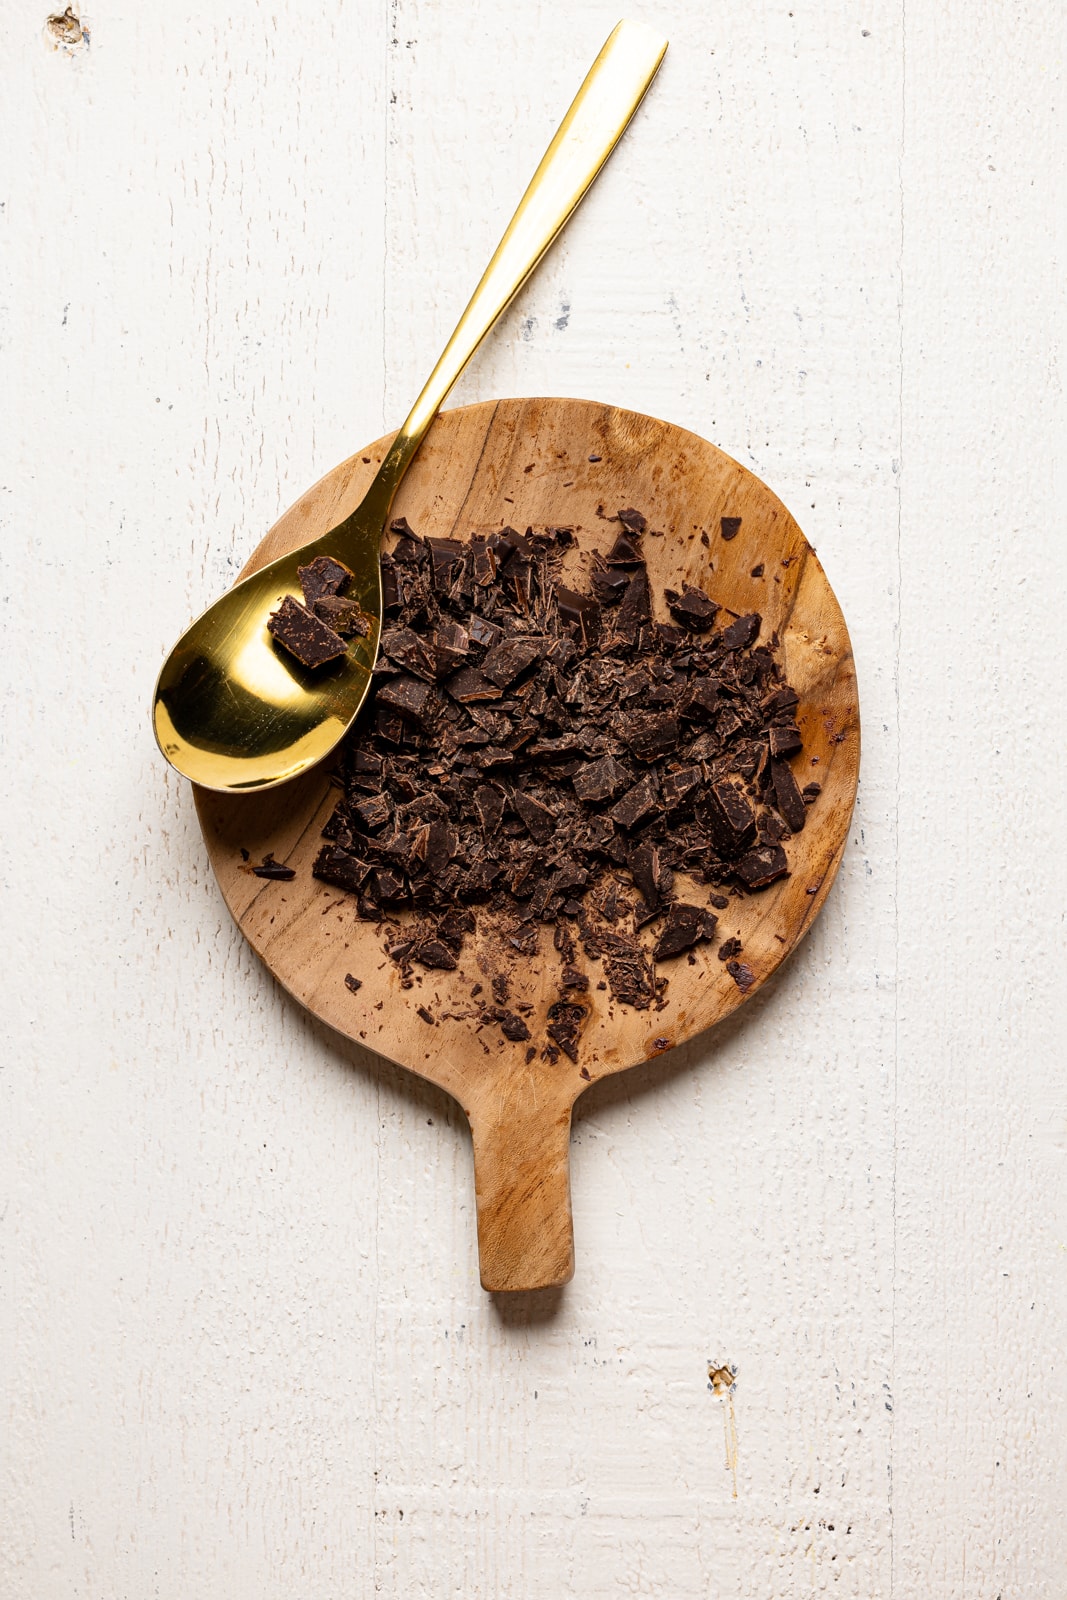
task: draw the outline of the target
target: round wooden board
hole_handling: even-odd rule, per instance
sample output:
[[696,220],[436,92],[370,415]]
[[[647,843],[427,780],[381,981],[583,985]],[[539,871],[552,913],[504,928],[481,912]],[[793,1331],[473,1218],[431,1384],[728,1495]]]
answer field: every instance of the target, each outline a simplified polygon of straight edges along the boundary
[[[803,751],[794,764],[798,780],[823,785],[802,832],[786,845],[792,874],[761,893],[735,898],[720,916],[720,937],[740,937],[754,992],[794,949],[825,901],[845,844],[859,776],[859,717],[853,658],[844,618],[817,559],[789,512],[761,481],[704,439],[659,420],[587,401],[532,399],[481,403],[440,414],[401,487],[394,508],[421,535],[462,537],[511,525],[571,525],[579,543],[566,560],[580,574],[594,549],[607,550],[619,530],[612,518],[620,506],[637,506],[650,520],[644,543],[653,595],[693,582],[735,613],[760,612],[763,638],[779,633],[787,678],[798,692]],[[710,944],[661,967],[669,982],[661,1009],[641,1012],[619,1006],[597,986],[600,965],[588,961],[590,1010],[576,1062],[526,1061],[526,1045],[507,1041],[496,1027],[478,1030],[470,990],[505,968],[494,931],[469,938],[455,973],[423,971],[407,991],[386,952],[387,930],[357,919],[354,899],[312,877],[311,867],[337,796],[324,767],[281,789],[240,797],[197,791],[196,804],[213,867],[235,921],[282,986],[331,1027],[450,1091],[468,1113],[474,1141],[482,1280],[487,1288],[525,1289],[566,1281],[573,1269],[567,1153],[572,1104],[591,1082],[670,1049],[719,1021],[746,998]],[[261,542],[241,575],[324,532],[358,505],[391,440],[390,435],[342,463],[303,496]],[[512,1005],[527,1002],[532,1040],[541,1047],[548,1008],[558,999],[559,960],[546,930],[524,969],[507,962]],[[264,881],[247,870],[268,852],[297,871],[292,881]],[[722,540],[720,518],[742,518],[736,538]],[[350,972],[362,982],[354,995],[343,981]]]

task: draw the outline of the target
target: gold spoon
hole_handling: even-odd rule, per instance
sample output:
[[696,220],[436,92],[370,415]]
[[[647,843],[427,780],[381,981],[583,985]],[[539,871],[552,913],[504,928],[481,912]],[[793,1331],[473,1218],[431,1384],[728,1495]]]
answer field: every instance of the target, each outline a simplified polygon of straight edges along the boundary
[[[268,788],[293,778],[331,752],[357,715],[367,693],[378,649],[382,609],[379,546],[396,490],[442,402],[484,337],[553,242],[601,170],[639,105],[663,58],[668,42],[644,24],[623,21],[611,33],[555,135],[463,315],[358,509],[329,532],[243,580],[206,610],[184,633],[164,663],[153,697],[153,727],[162,753],[179,772],[207,789],[234,792]],[[334,665],[311,672],[274,644],[266,623],[286,595],[302,598],[296,569],[322,554],[336,558],[355,573],[348,592],[374,622],[369,636],[352,642],[345,657]]]

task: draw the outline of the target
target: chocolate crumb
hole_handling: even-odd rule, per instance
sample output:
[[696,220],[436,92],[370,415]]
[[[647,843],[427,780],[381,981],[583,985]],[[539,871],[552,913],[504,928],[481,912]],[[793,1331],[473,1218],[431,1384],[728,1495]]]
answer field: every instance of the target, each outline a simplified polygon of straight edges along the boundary
[[433,1025],[434,1019],[431,1012],[424,1006],[417,1007],[417,1014],[426,1024]]
[[746,995],[755,982],[755,974],[749,966],[736,960],[731,960],[726,963],[726,968],[742,993]]
[[257,877],[268,880],[287,881],[294,879],[296,875],[295,870],[281,863],[276,862],[272,853],[268,853],[261,864],[251,868],[251,872]]

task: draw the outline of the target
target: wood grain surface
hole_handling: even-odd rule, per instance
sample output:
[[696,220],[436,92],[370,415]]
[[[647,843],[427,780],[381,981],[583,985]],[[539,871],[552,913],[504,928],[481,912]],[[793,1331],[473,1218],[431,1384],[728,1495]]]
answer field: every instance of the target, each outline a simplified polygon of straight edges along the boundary
[[[558,1000],[560,963],[544,930],[534,957],[507,960],[506,922],[483,913],[455,972],[419,972],[409,988],[387,953],[397,928],[359,920],[354,900],[311,876],[325,822],[337,804],[329,762],[302,781],[254,797],[197,792],[197,806],[216,876],[237,925],[290,995],[339,1032],[437,1084],[459,1100],[473,1130],[482,1283],[489,1290],[531,1290],[569,1281],[574,1263],[566,1152],[572,1105],[593,1082],[685,1043],[729,1014],[777,969],[811,925],[832,885],[848,833],[858,779],[860,711],[847,627],[819,564],[788,510],[759,479],[704,440],[661,421],[590,402],[541,400],[487,402],[440,415],[403,485],[393,510],[424,537],[459,537],[519,526],[573,525],[577,544],[564,560],[563,578],[584,589],[591,552],[607,553],[617,534],[617,507],[635,504],[650,520],[644,546],[658,620],[669,621],[661,591],[692,582],[736,615],[761,613],[761,639],[780,638],[783,670],[800,697],[797,718],[805,743],[796,771],[818,778],[823,790],[789,849],[790,875],[765,891],[733,900],[721,919],[721,937],[739,938],[753,980],[742,989],[709,943],[660,969],[669,985],[657,1008],[641,1012],[597,993],[601,968],[580,953],[575,959],[590,980],[577,1061],[541,1059],[549,1008]],[[357,507],[389,445],[388,437],[355,453],[301,498],[262,541],[240,576],[318,537]],[[479,1026],[470,990],[499,977],[510,984],[512,1004],[523,1006],[538,1055],[528,1063],[526,1046]],[[296,873],[292,881],[263,881],[250,868],[269,854]],[[682,877],[679,896],[706,901],[706,890]],[[736,538],[721,538],[723,516],[742,519]],[[349,972],[361,980],[358,994],[345,987]]]
[[580,78],[621,12],[592,0],[446,5],[437,0],[85,2],[89,39],[60,45],[38,0],[0,0],[0,446],[3,1044],[0,1054],[0,1596],[7,1600],[225,1595],[241,1600],[552,1600],[662,1594],[676,1600],[1063,1600],[1067,1557],[1067,1156],[1063,667],[1064,63],[1067,11],[1058,1],[814,0],[724,8],[683,0],[643,12],[672,42],[659,77],[595,190],[462,379],[450,405],[501,395],[588,395],[690,428],[769,483],[815,546],[848,621],[863,698],[863,775],[838,879],[809,936],[744,1007],[689,1043],[593,1086],[574,1106],[570,1177],[581,1256],[571,1284],[536,1296],[486,1296],[479,1283],[469,1128],[448,1094],[351,1044],[290,1000],[234,925],[211,870],[192,799],[156,754],[147,707],[162,655],[289,505],[359,444],[395,428],[440,350]]

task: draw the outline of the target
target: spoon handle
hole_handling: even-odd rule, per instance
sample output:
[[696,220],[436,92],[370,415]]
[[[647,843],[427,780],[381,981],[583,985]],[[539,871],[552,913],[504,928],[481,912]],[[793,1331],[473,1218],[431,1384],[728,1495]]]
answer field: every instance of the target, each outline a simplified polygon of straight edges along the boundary
[[456,328],[382,464],[366,499],[379,502],[383,524],[396,489],[440,406],[477,347],[554,241],[597,177],[634,114],[657,71],[667,48],[667,40],[642,23],[623,21],[615,27],[592,66],[546,152]]

